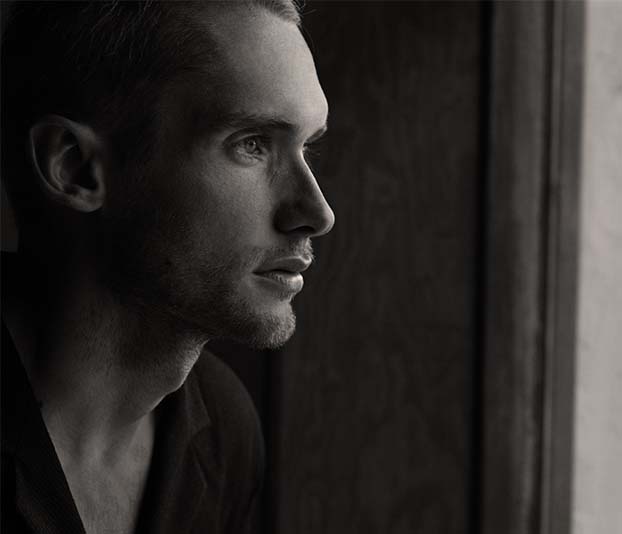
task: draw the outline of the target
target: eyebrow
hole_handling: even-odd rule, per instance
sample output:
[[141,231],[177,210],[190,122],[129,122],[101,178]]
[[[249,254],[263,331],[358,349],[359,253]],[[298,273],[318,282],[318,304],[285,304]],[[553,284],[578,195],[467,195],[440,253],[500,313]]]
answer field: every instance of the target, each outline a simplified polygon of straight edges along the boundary
[[[254,129],[262,129],[279,130],[289,132],[294,132],[300,129],[297,125],[276,116],[257,114],[242,112],[229,112],[218,114],[210,120],[210,129],[214,131],[221,131],[227,129],[241,130]],[[308,140],[310,142],[317,140],[325,134],[327,130],[327,123],[325,122],[322,126],[311,135]]]

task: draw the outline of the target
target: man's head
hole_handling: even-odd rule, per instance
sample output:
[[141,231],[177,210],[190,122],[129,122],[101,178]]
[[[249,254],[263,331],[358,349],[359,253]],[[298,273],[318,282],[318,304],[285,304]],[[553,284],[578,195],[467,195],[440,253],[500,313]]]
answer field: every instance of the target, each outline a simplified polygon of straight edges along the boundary
[[[21,37],[8,35],[34,50],[22,62],[32,73],[15,65],[15,53],[9,62],[25,81],[21,88],[10,81],[3,88],[10,101],[33,101],[32,111],[10,109],[8,127],[22,135],[36,188],[15,182],[27,179],[24,172],[14,176],[20,160],[11,159],[11,191],[17,200],[21,225],[43,231],[29,205],[40,210],[56,245],[79,257],[81,265],[95,273],[99,281],[127,305],[166,313],[188,328],[208,336],[231,338],[261,346],[278,346],[292,334],[295,323],[290,301],[301,286],[300,272],[311,259],[310,238],[330,231],[334,218],[305,159],[305,147],[324,131],[328,106],[317,79],[311,55],[299,31],[295,7],[284,0],[277,2],[186,2],[64,5],[55,23],[37,21],[48,30],[28,46]],[[64,40],[67,55],[55,64],[41,64],[42,47],[53,37]],[[92,24],[76,29],[76,18],[88,15]],[[30,197],[19,205],[20,190]],[[14,42],[3,53],[17,50]],[[71,236],[71,243],[63,242],[63,236]],[[40,12],[53,11],[42,4]]]

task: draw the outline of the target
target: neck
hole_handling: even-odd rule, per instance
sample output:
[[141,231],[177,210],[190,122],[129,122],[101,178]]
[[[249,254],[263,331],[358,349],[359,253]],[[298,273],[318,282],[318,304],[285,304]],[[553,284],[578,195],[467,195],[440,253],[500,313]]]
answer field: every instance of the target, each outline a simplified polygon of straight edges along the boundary
[[185,380],[207,340],[193,334],[185,333],[171,318],[140,306],[125,302],[121,305],[110,293],[100,288],[88,276],[63,282],[61,291],[48,291],[40,321],[32,314],[20,314],[21,322],[29,315],[36,343],[30,347],[18,347],[35,393],[42,406],[42,414],[55,443],[74,457],[105,456],[124,449],[152,418],[153,410],[165,396],[179,388]]

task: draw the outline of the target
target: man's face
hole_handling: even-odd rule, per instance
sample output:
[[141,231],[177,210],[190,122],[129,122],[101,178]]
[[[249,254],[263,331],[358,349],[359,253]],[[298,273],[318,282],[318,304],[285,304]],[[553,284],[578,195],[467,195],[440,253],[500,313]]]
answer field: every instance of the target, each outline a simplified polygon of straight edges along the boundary
[[262,9],[251,12],[225,9],[212,14],[218,18],[209,25],[220,50],[218,84],[210,83],[200,74],[168,86],[162,100],[158,149],[143,171],[139,200],[129,205],[119,198],[110,202],[111,218],[115,217],[114,208],[126,210],[131,227],[126,227],[115,270],[134,286],[126,289],[207,336],[226,337],[261,347],[276,347],[292,335],[296,323],[290,300],[302,289],[302,272],[312,259],[310,238],[329,232],[335,220],[304,157],[305,149],[325,128],[328,107],[308,48],[297,27]]

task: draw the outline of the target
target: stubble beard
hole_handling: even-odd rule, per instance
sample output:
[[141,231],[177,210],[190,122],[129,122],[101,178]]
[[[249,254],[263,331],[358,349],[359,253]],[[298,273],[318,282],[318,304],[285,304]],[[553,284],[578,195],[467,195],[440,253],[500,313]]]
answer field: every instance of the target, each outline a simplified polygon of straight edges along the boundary
[[186,295],[181,306],[177,308],[180,312],[180,316],[188,320],[194,326],[211,339],[226,339],[256,349],[274,349],[280,347],[290,339],[296,328],[296,317],[291,304],[291,297],[283,297],[278,305],[278,310],[254,301],[246,286],[252,277],[252,266],[257,265],[256,258],[260,254],[256,253],[244,262],[230,260],[225,266],[207,269],[202,277],[203,281],[192,294]]
[[223,305],[219,315],[222,321],[219,338],[228,339],[255,349],[275,349],[284,345],[294,333],[296,325],[296,317],[291,305],[287,303],[288,310],[283,314],[278,315],[271,312],[253,313],[243,298],[236,302],[234,298]]
[[144,246],[135,247],[126,246],[114,253],[114,265],[105,276],[106,282],[121,305],[141,315],[149,330],[153,331],[158,322],[165,323],[168,331],[173,330],[197,339],[227,339],[254,349],[272,349],[280,347],[294,334],[297,319],[291,304],[291,298],[283,297],[275,310],[254,300],[248,294],[249,288],[244,284],[252,284],[252,271],[261,259],[261,251],[250,251],[243,261],[232,254],[218,265],[205,265],[197,258],[175,254],[179,261],[168,261],[162,250],[150,250]]
[[[179,227],[171,233],[171,228],[157,223],[162,217],[146,203],[138,201],[119,211],[128,215],[108,218],[100,229],[98,245],[102,260],[101,281],[128,311],[133,311],[148,324],[147,332],[154,332],[159,322],[165,324],[167,330],[198,339],[227,339],[257,349],[279,348],[293,335],[296,325],[296,317],[291,305],[292,296],[264,297],[274,299],[273,306],[253,289],[253,272],[262,262],[268,251],[258,248],[207,254],[187,249],[192,247],[191,242],[182,243],[179,236],[191,234],[192,228]],[[299,246],[312,255],[309,244]]]

